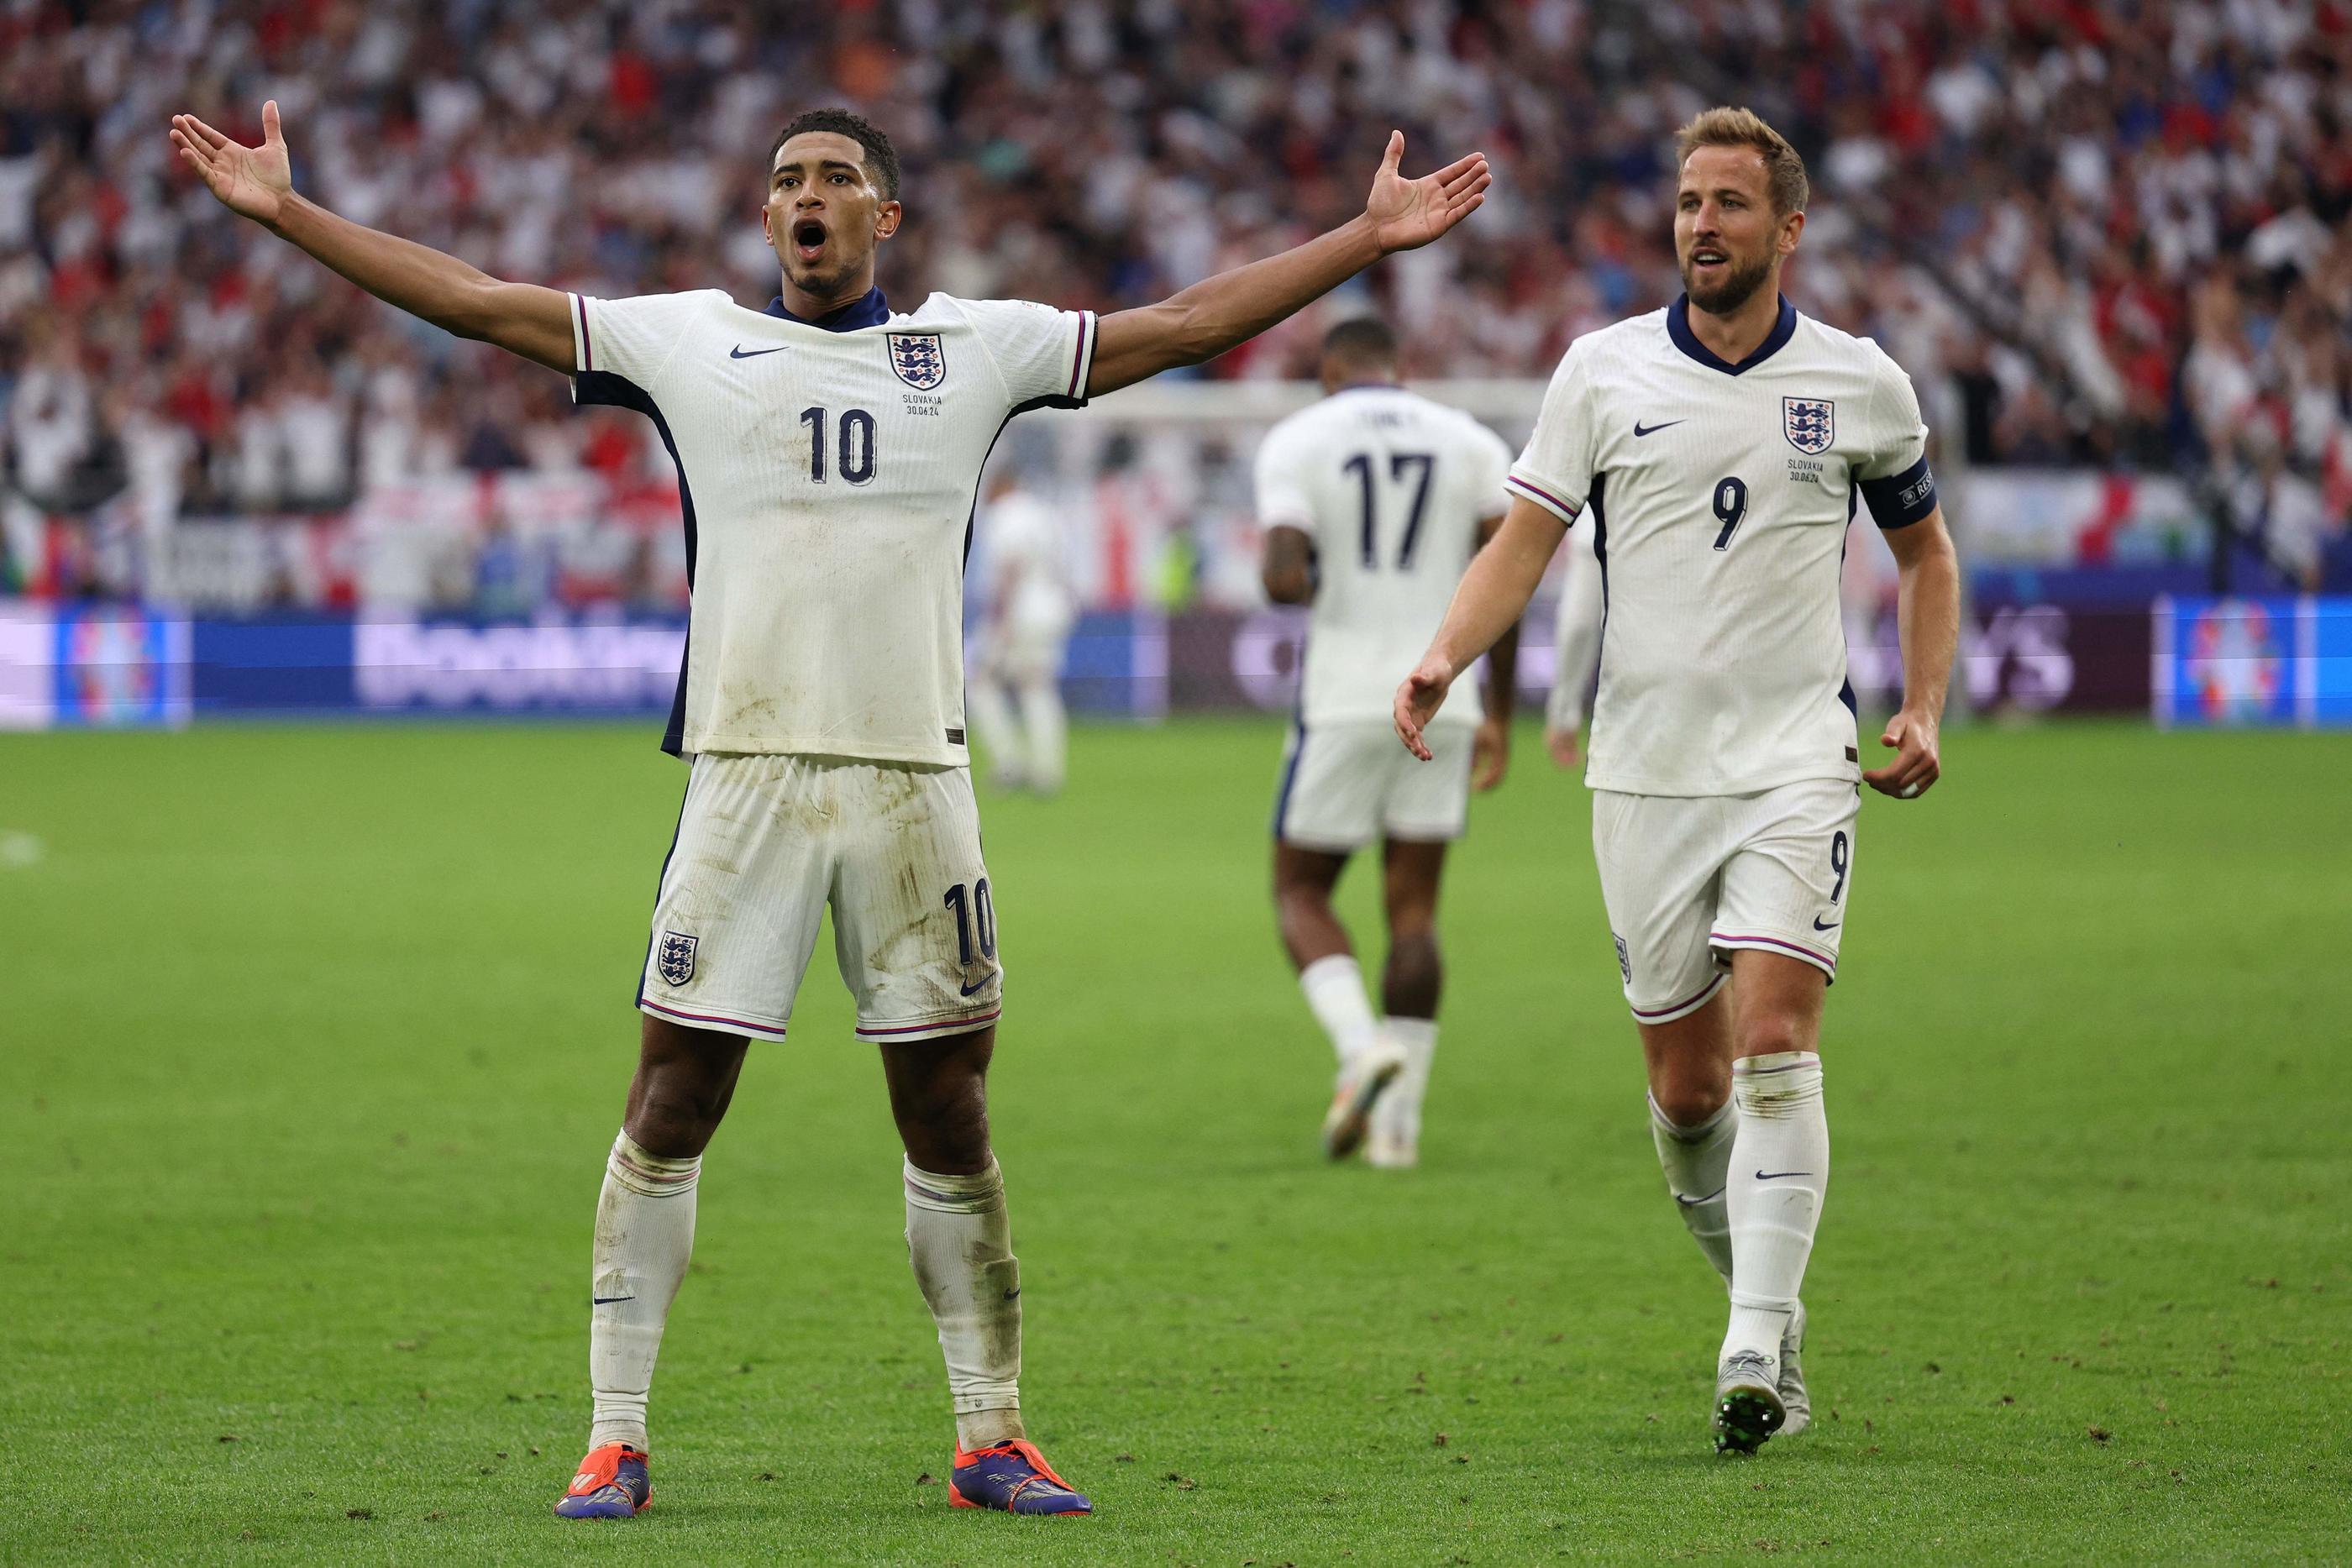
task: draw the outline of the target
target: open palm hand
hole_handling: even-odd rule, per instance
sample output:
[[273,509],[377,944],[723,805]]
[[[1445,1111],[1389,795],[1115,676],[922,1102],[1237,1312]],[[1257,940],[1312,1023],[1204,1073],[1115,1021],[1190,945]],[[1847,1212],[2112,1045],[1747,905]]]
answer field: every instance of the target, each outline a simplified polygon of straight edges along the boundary
[[246,147],[191,115],[174,115],[170,135],[183,160],[201,176],[213,194],[231,210],[266,225],[276,221],[291,193],[290,165],[287,146],[282,137],[278,106],[273,99],[263,106],[264,141],[259,147]]
[[1365,215],[1373,226],[1376,242],[1384,254],[1416,248],[1440,237],[1480,205],[1492,176],[1483,153],[1473,153],[1415,181],[1402,178],[1399,168],[1404,147],[1402,131],[1392,131],[1370,191]]

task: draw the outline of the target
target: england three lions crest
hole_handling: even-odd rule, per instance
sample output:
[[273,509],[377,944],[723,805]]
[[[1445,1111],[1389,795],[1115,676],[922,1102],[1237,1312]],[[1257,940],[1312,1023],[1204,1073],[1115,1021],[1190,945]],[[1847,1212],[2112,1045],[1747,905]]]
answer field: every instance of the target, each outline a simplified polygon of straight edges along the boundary
[[1833,401],[1784,396],[1784,433],[1790,444],[1806,455],[1819,455],[1831,447],[1833,438]]
[[888,349],[892,370],[903,382],[918,391],[929,391],[940,385],[946,373],[942,341],[939,333],[889,333]]
[[696,936],[666,930],[661,936],[656,954],[656,970],[662,979],[672,988],[684,986],[693,977],[698,940]]

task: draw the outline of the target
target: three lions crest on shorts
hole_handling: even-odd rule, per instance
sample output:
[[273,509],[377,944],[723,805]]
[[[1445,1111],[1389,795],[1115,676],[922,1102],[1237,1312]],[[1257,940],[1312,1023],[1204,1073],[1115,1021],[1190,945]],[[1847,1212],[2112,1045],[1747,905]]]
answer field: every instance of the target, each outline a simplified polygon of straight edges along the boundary
[[1819,455],[1832,446],[1833,433],[1833,401],[1828,400],[1783,397],[1784,433],[1790,444],[1806,455]]
[[666,930],[661,936],[656,955],[656,968],[661,979],[673,988],[683,986],[692,979],[695,971],[698,937]]
[[944,381],[945,370],[942,339],[939,333],[894,332],[887,336],[891,368],[902,382],[918,391],[930,391]]

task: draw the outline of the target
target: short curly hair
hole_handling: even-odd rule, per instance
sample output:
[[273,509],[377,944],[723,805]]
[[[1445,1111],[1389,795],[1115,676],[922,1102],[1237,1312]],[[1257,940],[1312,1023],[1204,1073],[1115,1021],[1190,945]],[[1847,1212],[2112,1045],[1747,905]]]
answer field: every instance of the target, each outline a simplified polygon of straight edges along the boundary
[[840,108],[825,108],[804,111],[787,123],[777,135],[768,154],[767,170],[772,171],[777,154],[791,139],[812,131],[842,134],[858,142],[864,152],[863,167],[887,202],[899,199],[900,170],[897,152],[887,135],[857,113]]

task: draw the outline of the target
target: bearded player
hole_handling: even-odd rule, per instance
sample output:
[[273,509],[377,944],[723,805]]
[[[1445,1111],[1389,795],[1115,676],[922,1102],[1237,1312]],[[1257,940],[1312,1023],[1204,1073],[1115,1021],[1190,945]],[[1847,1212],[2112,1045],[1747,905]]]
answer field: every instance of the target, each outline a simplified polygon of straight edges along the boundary
[[[1808,183],[1798,154],[1752,112],[1717,108],[1681,131],[1674,239],[1686,295],[1674,305],[1573,342],[1552,380],[1534,433],[1507,483],[1514,498],[1499,536],[1474,562],[1423,661],[1395,694],[1394,722],[1410,749],[1428,758],[1423,729],[1457,674],[1519,615],[1567,526],[1589,514],[1606,606],[1588,764],[1595,851],[1622,978],[1645,1053],[1654,1140],[1677,1209],[1729,1291],[1729,1319],[1717,1364],[1717,1448],[1745,1452],[1810,1418],[1799,1361],[1806,1323],[1801,1291],[1830,1168],[1818,1034],[1853,889],[1860,783],[1907,801],[1939,778],[1938,727],[1956,639],[1958,574],[1925,453],[1926,433],[1909,379],[1876,347],[1800,316],[1778,290],[1804,226]],[[1840,611],[1839,573],[1849,519],[1866,503],[1898,563],[1905,700],[1880,739],[1897,753],[1884,768],[1862,771]]]
[[647,1391],[668,1310],[688,1268],[701,1157],[727,1108],[751,1040],[781,1040],[827,904],[860,1038],[877,1043],[902,1145],[907,1245],[944,1354],[956,1422],[952,1502],[1034,1515],[1089,1511],[1029,1441],[1019,1406],[1021,1293],[1002,1179],[990,1148],[984,1090],[1003,991],[996,920],[971,787],[962,708],[960,583],[974,497],[989,449],[1006,420],[1028,408],[1063,406],[1223,352],[1297,310],[1384,255],[1434,241],[1478,206],[1490,177],[1475,153],[1414,182],[1399,175],[1403,137],[1392,132],[1363,214],[1289,252],[1209,278],[1155,306],[1108,315],[939,295],[895,312],[875,284],[877,252],[902,224],[898,157],[885,134],[848,111],[818,110],[789,123],[770,150],[761,225],[782,265],[781,293],[762,312],[742,308],[719,289],[608,300],[495,279],[446,255],[341,220],[294,192],[276,104],[267,104],[257,149],[182,115],[171,133],[181,155],[224,203],[399,308],[572,376],[576,400],[636,408],[652,419],[678,468],[691,595],[688,643],[664,747],[693,762],[639,984],[641,1052],[595,1215],[592,1281],[590,1450],[556,1512],[567,1518],[629,1518],[649,1500]]

